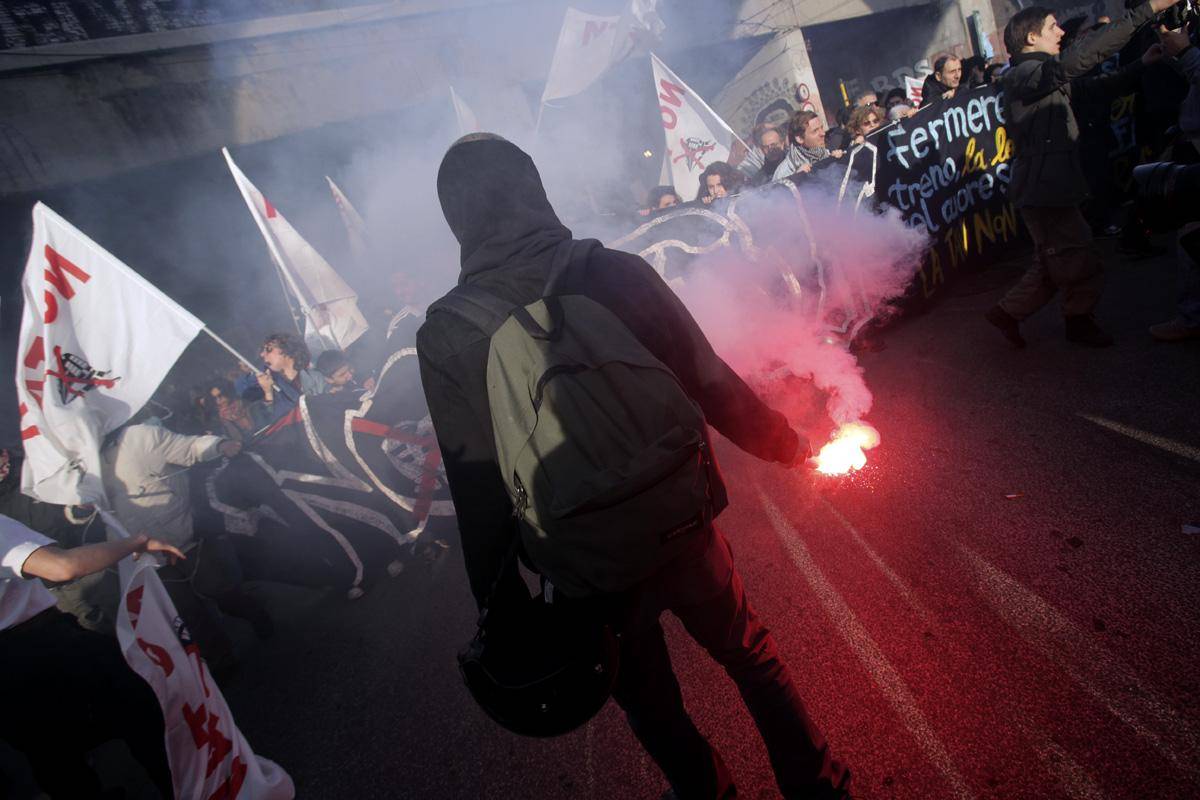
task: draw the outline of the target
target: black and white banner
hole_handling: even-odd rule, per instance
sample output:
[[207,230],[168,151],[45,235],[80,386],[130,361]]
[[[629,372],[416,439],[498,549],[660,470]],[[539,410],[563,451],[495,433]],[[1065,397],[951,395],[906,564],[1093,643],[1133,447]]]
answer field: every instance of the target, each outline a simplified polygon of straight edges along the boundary
[[929,233],[932,249],[918,277],[920,292],[926,297],[934,296],[954,271],[977,269],[1009,255],[1026,240],[1018,215],[1008,200],[1013,146],[1005,127],[1003,95],[997,90],[986,86],[934,104],[870,137],[881,152],[875,182],[875,195],[880,203],[898,209],[908,223]]

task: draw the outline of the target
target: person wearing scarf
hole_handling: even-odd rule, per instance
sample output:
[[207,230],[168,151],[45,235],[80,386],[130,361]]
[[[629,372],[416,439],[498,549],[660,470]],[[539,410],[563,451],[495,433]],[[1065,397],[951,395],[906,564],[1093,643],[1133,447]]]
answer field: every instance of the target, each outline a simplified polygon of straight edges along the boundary
[[789,148],[786,156],[775,171],[774,180],[781,180],[799,172],[810,172],[814,165],[830,157],[839,158],[844,154],[839,150],[829,150],[825,143],[825,130],[819,115],[812,111],[799,111],[789,120],[788,131]]

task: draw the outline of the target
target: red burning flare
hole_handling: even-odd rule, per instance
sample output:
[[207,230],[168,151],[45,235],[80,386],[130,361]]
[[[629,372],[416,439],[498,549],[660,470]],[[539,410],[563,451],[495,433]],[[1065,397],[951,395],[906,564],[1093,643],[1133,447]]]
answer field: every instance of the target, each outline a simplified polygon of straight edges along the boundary
[[817,471],[827,475],[841,475],[863,468],[868,461],[864,451],[875,447],[880,443],[879,432],[863,420],[842,424],[828,443],[824,445],[813,460]]

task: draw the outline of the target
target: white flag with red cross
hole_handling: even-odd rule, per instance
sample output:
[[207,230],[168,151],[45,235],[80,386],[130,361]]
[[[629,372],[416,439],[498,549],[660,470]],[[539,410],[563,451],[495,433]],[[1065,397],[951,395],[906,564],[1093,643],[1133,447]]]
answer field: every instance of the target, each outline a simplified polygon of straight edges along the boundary
[[685,201],[693,200],[698,194],[700,176],[709,165],[718,161],[728,161],[735,142],[741,141],[728,125],[694,92],[659,59],[651,53],[654,82],[666,141],[667,157],[670,163],[673,184],[678,195]]
[[228,166],[265,240],[270,254],[305,321],[305,340],[314,356],[327,349],[344,350],[369,328],[357,305],[357,294],[313,247],[291,225],[276,208],[236,165],[227,149],[222,149]]
[[22,282],[24,300],[16,377],[22,441],[26,456],[22,476],[22,491],[46,502],[65,505],[103,501],[99,453],[104,437],[131,418],[149,399],[185,348],[204,327],[203,323],[40,202],[33,208],[33,239]]

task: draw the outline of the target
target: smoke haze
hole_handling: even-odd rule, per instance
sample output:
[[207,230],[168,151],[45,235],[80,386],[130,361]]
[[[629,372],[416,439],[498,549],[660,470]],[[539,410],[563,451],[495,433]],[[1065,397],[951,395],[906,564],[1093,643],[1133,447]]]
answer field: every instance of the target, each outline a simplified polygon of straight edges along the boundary
[[[428,17],[429,36],[453,36],[454,50],[443,53],[439,81],[394,68],[405,42],[374,42],[370,26],[362,26],[362,52],[341,48],[319,55],[319,69],[336,70],[344,59],[363,81],[356,86],[366,108],[386,106],[377,99],[395,95],[396,82],[417,81],[420,99],[389,111],[253,144],[228,143],[238,165],[293,225],[359,293],[361,307],[376,330],[386,326],[385,310],[400,307],[397,285],[411,285],[420,304],[436,299],[458,279],[458,248],[442,218],[436,195],[436,171],[446,148],[460,133],[450,99],[451,84],[475,113],[482,128],[501,134],[530,152],[542,173],[550,200],[575,235],[611,241],[637,225],[631,213],[658,177],[664,142],[648,58],[642,54],[614,67],[598,84],[545,110],[536,138],[532,129],[543,84],[526,76],[547,74],[565,7],[565,2],[529,2],[527,14],[502,6]],[[0,211],[14,235],[0,243],[4,277],[2,327],[6,374],[13,374],[20,303],[19,281],[27,253],[30,207],[40,199],[199,317],[253,361],[265,334],[293,327],[268,251],[216,147],[204,155],[56,189],[0,198]],[[863,415],[871,403],[853,358],[765,296],[742,297],[736,304],[715,302],[738,277],[707,270],[708,286],[689,286],[688,300],[721,351],[744,373],[766,375],[780,362],[797,375],[809,375],[830,397],[829,413],[835,420]],[[735,14],[727,3],[661,0],[659,10],[668,27],[659,52],[689,85],[710,100],[762,44],[761,39],[725,41]],[[905,258],[916,245],[895,220],[866,218],[850,222],[815,200],[809,210],[814,226],[822,231],[819,256],[834,269],[855,269],[877,300],[896,294],[908,276]],[[374,253],[364,264],[355,261],[324,176],[329,175],[366,219]],[[176,59],[180,69],[202,62],[218,82],[233,59],[246,59],[248,48],[293,46],[265,39],[262,44],[226,43],[160,57]],[[167,379],[184,386],[233,361],[201,336]],[[236,108],[213,109],[234,132],[249,129],[262,110],[248,93]],[[320,108],[338,102],[317,79],[309,91],[288,101],[326,119]],[[1,440],[16,441],[15,400],[8,392],[0,409]],[[620,0],[570,3],[590,13],[617,14],[626,4]],[[149,131],[136,134],[138,147],[171,149]]]

